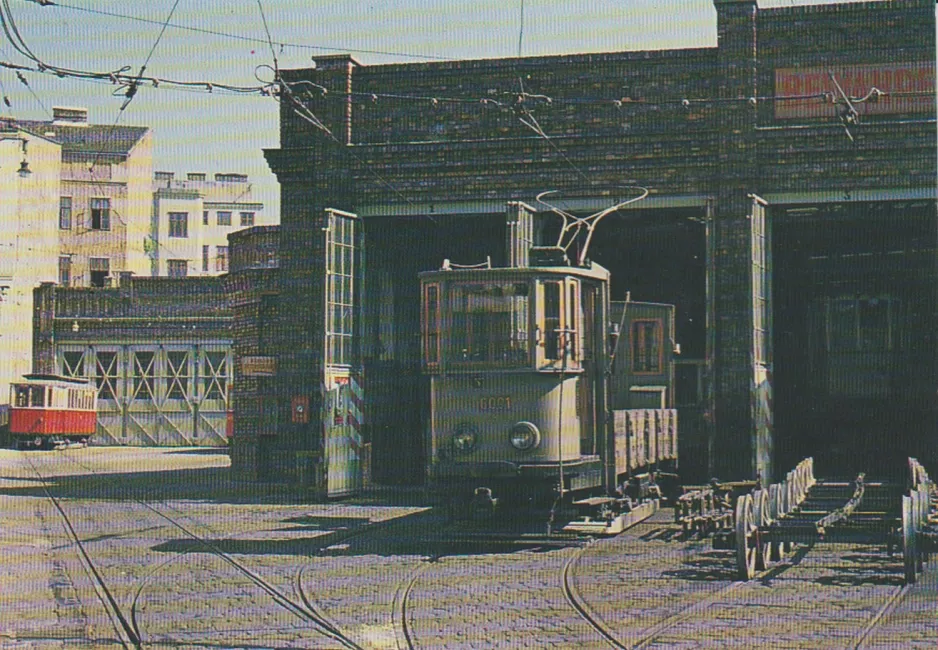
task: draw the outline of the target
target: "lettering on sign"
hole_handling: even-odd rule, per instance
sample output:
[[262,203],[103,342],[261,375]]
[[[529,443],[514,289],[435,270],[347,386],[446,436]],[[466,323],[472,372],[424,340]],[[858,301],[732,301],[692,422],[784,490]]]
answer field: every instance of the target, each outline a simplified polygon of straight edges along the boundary
[[[788,68],[775,70],[775,119],[836,117],[845,106],[837,83],[849,97],[860,116],[911,113],[935,113],[935,62],[919,62],[872,65],[849,65],[826,67]],[[828,94],[826,99],[819,95]],[[837,84],[831,79],[832,74]]]
[[246,356],[241,358],[241,371],[243,376],[274,376],[276,373],[276,358],[269,356]]
[[479,405],[480,410],[491,411],[506,411],[511,409],[511,400],[510,396],[493,396],[489,397],[484,397],[480,398]]

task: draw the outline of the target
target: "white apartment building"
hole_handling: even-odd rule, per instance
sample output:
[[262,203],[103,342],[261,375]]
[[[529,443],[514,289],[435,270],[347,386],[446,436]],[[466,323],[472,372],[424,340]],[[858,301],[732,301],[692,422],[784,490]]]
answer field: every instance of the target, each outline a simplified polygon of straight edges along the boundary
[[145,248],[150,226],[152,161],[152,135],[148,127],[89,124],[86,108],[53,107],[53,119],[49,121],[18,121],[17,125],[61,145],[60,194],[57,201],[59,249],[55,257],[58,268],[58,282],[64,286],[105,287],[123,270],[142,276],[149,272],[149,261]]
[[10,382],[32,371],[33,317],[33,289],[42,282],[56,281],[58,256],[57,209],[60,190],[61,148],[58,143],[8,121],[0,121],[0,405],[7,403]]
[[188,173],[185,180],[176,180],[173,172],[156,171],[153,182],[153,211],[148,249],[151,259],[151,275],[176,277],[217,275],[228,271],[229,258],[227,237],[230,232],[255,225],[271,225],[275,221],[263,214],[263,204],[253,201],[251,194],[252,186],[246,175],[216,173],[211,181],[205,173]]

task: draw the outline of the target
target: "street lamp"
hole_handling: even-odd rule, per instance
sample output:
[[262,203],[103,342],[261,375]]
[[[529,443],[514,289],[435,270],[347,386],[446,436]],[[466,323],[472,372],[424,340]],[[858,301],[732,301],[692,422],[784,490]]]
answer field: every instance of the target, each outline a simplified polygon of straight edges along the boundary
[[6,136],[0,135],[0,141],[11,140],[21,142],[21,146],[23,155],[23,160],[21,161],[19,169],[16,173],[22,178],[26,178],[32,174],[26,157],[27,153],[27,145],[28,141],[25,137],[19,136]]

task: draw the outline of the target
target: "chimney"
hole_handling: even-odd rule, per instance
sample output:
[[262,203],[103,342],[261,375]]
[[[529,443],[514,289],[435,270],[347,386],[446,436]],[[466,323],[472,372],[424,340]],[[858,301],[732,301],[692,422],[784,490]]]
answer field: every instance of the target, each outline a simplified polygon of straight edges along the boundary
[[88,126],[88,109],[79,107],[53,107],[53,124],[65,126]]

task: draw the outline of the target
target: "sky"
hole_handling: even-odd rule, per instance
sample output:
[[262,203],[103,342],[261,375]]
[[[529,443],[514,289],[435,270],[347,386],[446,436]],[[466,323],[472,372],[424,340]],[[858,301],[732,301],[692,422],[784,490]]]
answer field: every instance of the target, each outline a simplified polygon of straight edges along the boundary
[[[127,66],[135,74],[147,60],[146,75],[156,78],[250,86],[259,86],[256,75],[269,82],[273,57],[263,22],[267,23],[280,68],[309,68],[318,56],[350,52],[361,65],[421,61],[507,57],[524,56],[616,51],[712,47],[716,45],[716,15],[712,0],[271,0],[64,0],[44,7],[35,0],[5,0],[21,36],[38,59],[55,66],[103,73]],[[13,106],[0,105],[0,115],[26,119],[51,119],[52,106],[86,106],[91,123],[149,126],[154,136],[154,171],[174,171],[179,179],[189,172],[248,174],[255,199],[265,203],[265,213],[279,215],[279,189],[263,157],[262,149],[279,147],[278,105],[272,97],[143,86],[122,112],[125,96],[114,96],[114,86],[105,81],[79,80],[32,72],[23,73],[30,86],[26,88],[11,69],[0,68],[0,89]],[[0,32],[0,61],[34,66]],[[759,7],[819,4],[818,0],[760,0]],[[166,18],[170,23],[160,36]]]

